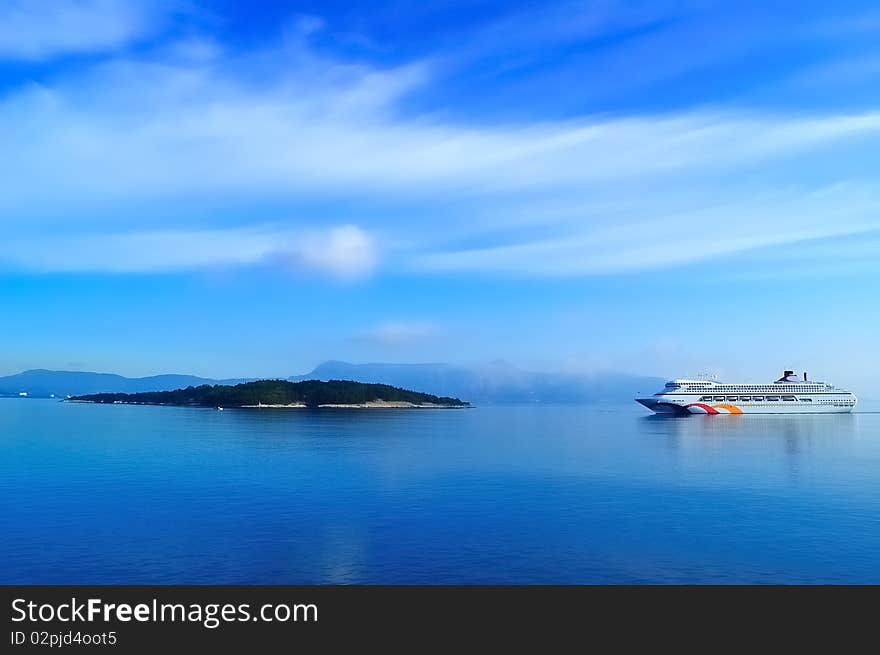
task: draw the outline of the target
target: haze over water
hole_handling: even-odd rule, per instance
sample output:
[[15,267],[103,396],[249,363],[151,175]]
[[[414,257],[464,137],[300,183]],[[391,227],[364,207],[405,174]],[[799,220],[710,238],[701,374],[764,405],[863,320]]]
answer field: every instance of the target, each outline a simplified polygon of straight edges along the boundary
[[879,583],[880,571],[880,413],[867,402],[853,415],[654,418],[633,403],[616,405],[482,406],[467,410],[226,410],[73,404],[39,400],[0,400],[0,583],[267,583]]

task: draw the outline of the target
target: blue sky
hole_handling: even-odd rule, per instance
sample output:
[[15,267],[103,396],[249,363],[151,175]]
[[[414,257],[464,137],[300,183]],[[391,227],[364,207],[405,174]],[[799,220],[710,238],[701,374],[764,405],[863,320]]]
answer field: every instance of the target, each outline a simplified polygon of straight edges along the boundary
[[36,367],[111,371],[131,375],[181,371],[212,376],[290,375],[326,360],[478,363],[501,358],[526,368],[560,371],[619,370],[670,376],[711,369],[728,378],[767,379],[786,366],[855,386],[876,378],[880,317],[880,8],[873,2],[431,2],[153,2],[146,0],[14,0],[0,5],[0,228],[0,374]]

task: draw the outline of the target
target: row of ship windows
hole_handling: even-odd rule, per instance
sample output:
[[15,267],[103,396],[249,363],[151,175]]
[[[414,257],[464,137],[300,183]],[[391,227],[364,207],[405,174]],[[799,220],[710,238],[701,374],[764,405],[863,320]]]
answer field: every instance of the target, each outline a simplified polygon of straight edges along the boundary
[[[780,400],[784,402],[813,402],[813,399],[808,397],[797,397],[792,395],[774,396],[762,396],[758,395],[742,396],[709,396],[707,395],[700,398],[700,402],[779,402]],[[823,404],[848,405],[853,405],[855,401],[849,400],[839,400],[819,400],[818,402]]]
[[[741,390],[746,391],[757,392],[778,391],[778,387],[768,385],[766,386],[750,386],[736,389],[737,391]],[[825,388],[821,386],[809,386],[808,388],[800,387],[799,391],[821,391]],[[685,386],[683,390],[690,391],[707,391],[706,387],[699,387]],[[734,390],[722,387],[717,390],[723,392]]]
[[781,401],[792,402],[800,400],[802,402],[812,402],[811,398],[802,397],[799,399],[795,396],[791,395],[786,395],[782,396],[702,396],[700,399],[701,402],[719,402],[723,401],[734,402],[752,402],[750,401],[762,402],[766,401],[773,402]]

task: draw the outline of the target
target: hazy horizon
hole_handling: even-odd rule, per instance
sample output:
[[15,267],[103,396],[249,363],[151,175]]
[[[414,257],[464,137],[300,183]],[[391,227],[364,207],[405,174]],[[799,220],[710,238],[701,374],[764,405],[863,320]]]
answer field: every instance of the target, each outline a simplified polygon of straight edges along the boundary
[[4,145],[0,199],[0,375],[33,369],[105,371],[133,377],[170,372],[224,378],[301,375],[324,361],[470,364],[504,360],[524,370],[579,373],[614,371],[670,378],[709,370],[728,380],[772,381],[785,367],[856,391],[873,392],[880,328],[880,161],[880,13],[873,2],[703,2],[441,2],[424,5],[321,3],[162,3],[150,0],[59,0],[53,3],[9,2],[0,7],[0,136]]
[[[456,363],[444,362],[381,362],[375,361],[353,362],[334,359],[319,362],[305,370],[258,375],[248,374],[213,375],[190,371],[186,369],[157,371],[140,374],[132,374],[111,370],[90,370],[71,368],[52,368],[26,369],[9,373],[0,371],[0,377],[13,376],[18,374],[36,370],[59,373],[109,374],[133,379],[167,375],[191,376],[215,380],[268,379],[285,379],[309,374],[327,364],[339,364],[364,367],[377,366],[449,367],[455,369],[483,372],[490,376],[494,372],[500,374],[507,370],[523,373],[550,374],[550,375],[599,376],[603,374],[612,374],[668,380],[676,378],[716,378],[720,381],[737,382],[765,383],[773,381],[778,375],[774,374],[764,377],[725,378],[717,372],[707,371],[665,375],[642,371],[613,370],[609,369],[589,371],[551,370],[526,369],[504,360]],[[838,386],[844,386],[841,382],[809,375],[809,379],[834,383]],[[876,384],[859,391],[877,391]],[[798,377],[809,371],[794,371]],[[781,375],[783,368],[777,371]]]

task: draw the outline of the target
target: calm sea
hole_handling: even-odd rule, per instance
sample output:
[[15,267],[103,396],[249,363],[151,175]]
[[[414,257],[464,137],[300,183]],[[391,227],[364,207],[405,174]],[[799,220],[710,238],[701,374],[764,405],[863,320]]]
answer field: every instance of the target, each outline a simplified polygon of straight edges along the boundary
[[592,406],[499,406],[460,410],[229,410],[91,405],[17,399],[0,401],[0,583],[796,583],[880,583],[880,414],[864,403],[854,415],[655,418],[633,403]]

